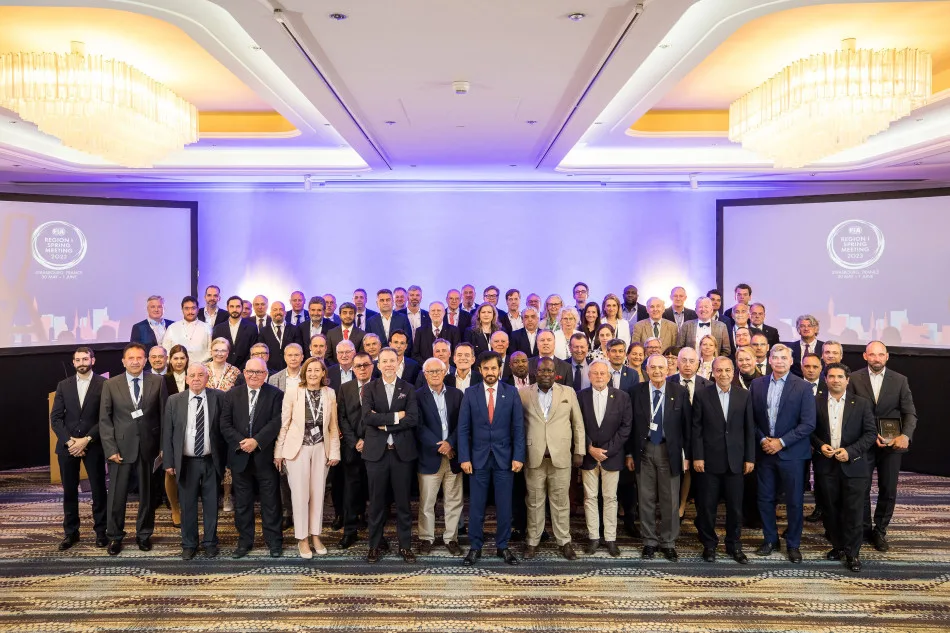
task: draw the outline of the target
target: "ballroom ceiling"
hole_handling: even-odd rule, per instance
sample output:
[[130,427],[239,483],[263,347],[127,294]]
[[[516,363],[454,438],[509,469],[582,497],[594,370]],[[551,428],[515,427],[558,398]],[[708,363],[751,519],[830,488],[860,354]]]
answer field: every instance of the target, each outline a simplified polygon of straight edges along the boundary
[[[813,0],[518,0],[333,0],[51,0],[31,2],[0,0],[0,53],[33,50],[69,51],[69,41],[85,41],[87,52],[123,58],[198,106],[201,140],[146,170],[125,169],[63,146],[11,112],[0,110],[0,182],[58,182],[259,183],[271,186],[301,186],[305,175],[319,183],[383,181],[603,182],[608,183],[721,183],[811,180],[950,182],[950,2],[820,2]],[[797,58],[834,49],[850,36],[862,47],[921,47],[933,55],[934,95],[929,103],[865,144],[800,170],[780,170],[725,138],[728,104]],[[469,82],[468,95],[454,94],[454,81]]]

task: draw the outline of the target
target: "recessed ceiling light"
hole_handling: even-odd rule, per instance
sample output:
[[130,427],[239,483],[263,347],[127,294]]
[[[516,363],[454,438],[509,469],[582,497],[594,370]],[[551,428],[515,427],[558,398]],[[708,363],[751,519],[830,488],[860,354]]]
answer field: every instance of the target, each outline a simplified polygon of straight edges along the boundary
[[464,128],[467,126],[463,125],[457,125],[454,127],[459,128]]
[[920,122],[924,121],[924,118],[922,117],[920,117],[916,119],[916,122]]
[[[920,161],[915,161],[913,164],[916,166],[919,166],[923,163]],[[19,165],[14,165],[15,167]]]
[[333,13],[329,14],[329,18],[330,18],[337,21],[342,21],[347,19],[349,17],[345,14],[341,13]]
[[567,16],[571,21],[578,22],[582,20],[586,17],[586,14],[579,12],[574,12]]
[[383,122],[387,125],[391,126],[396,124],[396,121],[390,120],[386,120],[388,121]]
[[602,125],[603,123],[604,122],[597,121],[593,123],[595,124],[593,125]]
[[526,120],[528,121],[524,121],[529,125],[534,125],[538,123],[538,121],[536,120]]
[[671,47],[673,45],[669,43],[663,43],[659,45],[658,48],[663,49],[667,49]]
[[517,167],[517,165],[515,164],[510,164],[509,167]]
[[262,50],[260,46],[255,44],[256,45],[252,45],[249,47],[253,50],[258,51]]
[[418,165],[412,164],[410,165],[409,166],[409,167],[414,168],[418,167],[416,166]]

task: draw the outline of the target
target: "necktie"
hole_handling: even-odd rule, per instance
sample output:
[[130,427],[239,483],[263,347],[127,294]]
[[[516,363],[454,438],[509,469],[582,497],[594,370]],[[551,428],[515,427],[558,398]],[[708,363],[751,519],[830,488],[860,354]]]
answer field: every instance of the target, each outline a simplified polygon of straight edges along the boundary
[[438,327],[436,327],[434,331],[434,336],[436,339],[439,338],[441,329]]
[[580,391],[582,387],[582,373],[583,367],[579,364],[575,364],[575,371],[573,379],[573,386],[576,391]]
[[249,426],[249,436],[253,436],[253,422],[256,403],[257,390],[251,390],[250,406],[248,428]]
[[449,314],[449,321],[450,325],[455,325],[455,314],[451,312]]
[[760,363],[757,365],[759,370],[762,375],[765,375],[765,363]]
[[135,403],[137,407],[140,400],[140,387],[139,383],[141,379],[138,377],[133,378],[133,388]]
[[277,331],[277,337],[279,344],[282,340],[282,326],[278,324]]
[[363,325],[362,324],[362,320],[363,316],[361,312],[360,314],[357,314],[357,316],[356,327],[362,329]]
[[654,322],[653,325],[654,338],[659,338],[659,326],[658,322]]
[[346,328],[343,329],[344,340],[349,340],[349,330]]
[[359,387],[359,392],[360,404],[362,405],[365,393],[365,390],[368,383],[365,383]]
[[813,395],[817,395],[818,385],[816,384],[814,384],[812,385],[813,389]]
[[686,388],[687,388],[691,405],[692,403],[693,397],[692,380],[687,378],[684,382]]
[[258,321],[258,331],[260,332],[263,330],[264,326],[264,318],[259,318]]
[[204,438],[205,416],[204,409],[202,405],[202,399],[199,395],[194,398],[196,405],[196,414],[195,418],[196,422],[196,431],[194,445],[194,453],[196,457],[200,457],[204,455]]
[[489,395],[488,406],[488,410],[489,424],[493,424],[493,418],[495,406],[494,395],[493,396],[494,390],[492,387],[487,389]]
[[661,444],[663,439],[662,418],[662,407],[660,404],[660,400],[662,396],[661,392],[658,390],[654,390],[653,403],[653,408],[655,412],[653,416],[653,421],[656,428],[650,431],[650,442],[656,445]]
[[298,314],[297,314],[295,318],[295,322],[294,324],[299,326],[302,320],[302,315]]

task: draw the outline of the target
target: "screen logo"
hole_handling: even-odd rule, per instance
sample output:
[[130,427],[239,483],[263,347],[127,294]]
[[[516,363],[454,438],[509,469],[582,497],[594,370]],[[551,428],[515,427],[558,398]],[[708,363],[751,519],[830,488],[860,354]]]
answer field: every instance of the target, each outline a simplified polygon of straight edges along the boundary
[[885,240],[882,232],[875,224],[862,220],[853,219],[841,222],[832,229],[827,238],[827,249],[831,260],[839,266],[847,270],[860,270],[870,267],[878,261],[884,252]]
[[54,271],[63,271],[71,269],[81,262],[87,253],[87,241],[83,232],[75,225],[62,221],[50,221],[37,226],[32,235],[32,255],[35,261],[46,269]]

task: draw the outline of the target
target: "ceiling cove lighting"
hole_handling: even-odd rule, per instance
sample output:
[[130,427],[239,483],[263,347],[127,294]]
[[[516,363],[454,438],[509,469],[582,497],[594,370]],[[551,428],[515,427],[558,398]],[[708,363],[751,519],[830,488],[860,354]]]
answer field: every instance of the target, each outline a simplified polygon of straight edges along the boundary
[[163,85],[129,64],[118,60],[86,55],[83,43],[73,41],[70,54],[46,52],[0,53],[0,106],[15,112],[23,119],[36,124],[40,131],[60,139],[64,145],[102,158],[125,167],[148,168],[172,152],[198,140],[198,117],[196,108]]
[[932,93],[932,61],[929,53],[914,48],[873,50],[856,48],[854,38],[842,41],[842,48],[832,53],[821,53],[796,61],[765,82],[731,104],[729,112],[729,140],[742,143],[743,148],[773,160],[777,168],[798,168],[864,143],[870,137],[889,128],[891,123],[909,115],[912,110],[926,104]]

